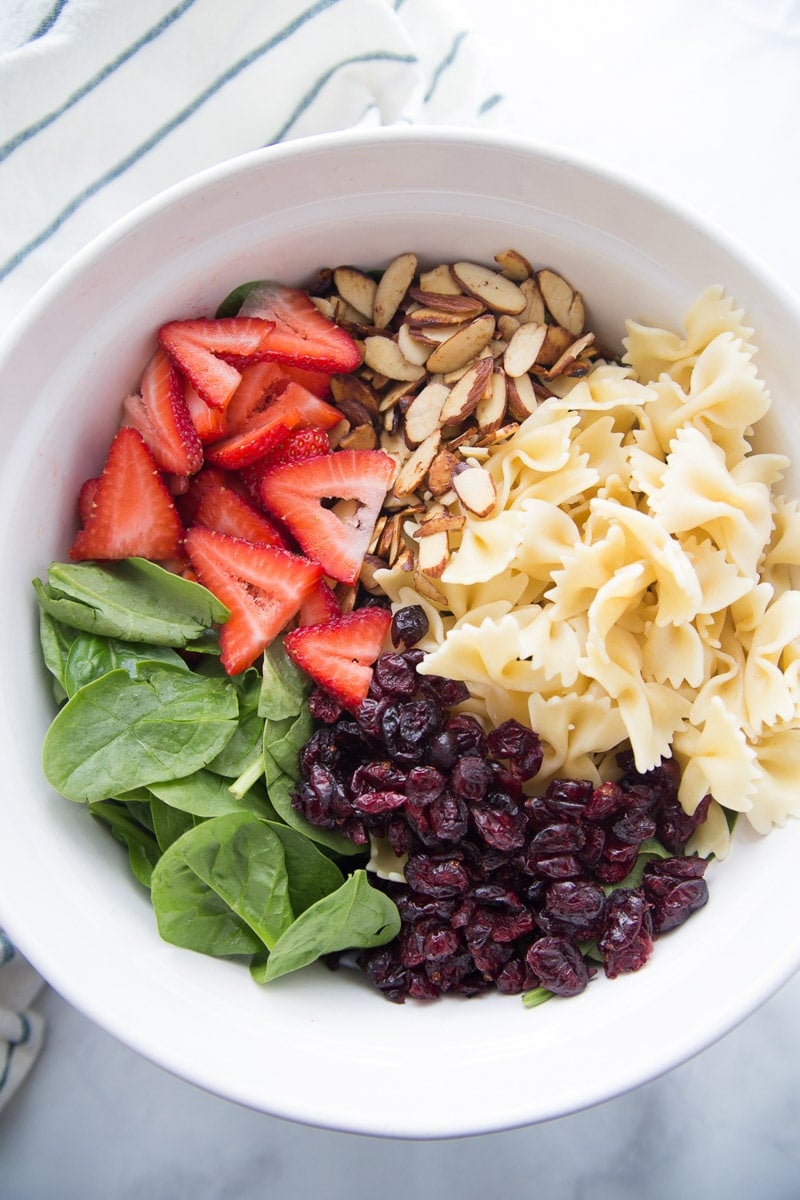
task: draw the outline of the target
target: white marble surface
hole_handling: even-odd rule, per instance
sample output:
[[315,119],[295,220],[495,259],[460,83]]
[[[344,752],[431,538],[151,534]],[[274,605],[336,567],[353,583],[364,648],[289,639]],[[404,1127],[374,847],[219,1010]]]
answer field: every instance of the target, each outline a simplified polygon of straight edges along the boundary
[[[48,1025],[46,1048],[30,1078],[0,1119],[0,1200],[86,1200],[148,1196],[150,1200],[323,1196],[326,1200],[379,1193],[384,1200],[433,1196],[547,1195],[579,1200],[673,1199],[688,1196],[789,1200],[800,1195],[800,978],[796,978],[758,1012],[695,1060],[621,1098],[547,1124],[458,1142],[391,1142],[305,1128],[239,1108],[175,1079],[125,1048],[46,989],[38,1005]],[[791,288],[800,280],[800,245],[795,232],[800,184],[800,3],[794,0],[576,0],[461,0],[460,12],[482,31],[486,54],[510,98],[505,120],[515,130],[584,151],[675,195],[748,245]]]

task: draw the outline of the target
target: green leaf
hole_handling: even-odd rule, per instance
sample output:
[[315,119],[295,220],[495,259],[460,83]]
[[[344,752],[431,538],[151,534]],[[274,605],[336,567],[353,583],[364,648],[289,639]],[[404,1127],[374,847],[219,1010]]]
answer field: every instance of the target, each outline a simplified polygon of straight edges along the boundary
[[382,892],[370,885],[365,870],[357,870],[334,892],[326,896],[305,910],[284,933],[272,949],[263,972],[263,980],[267,982],[311,963],[323,955],[351,948],[364,948],[384,944],[396,936],[400,928],[400,918],[395,904]]
[[281,772],[296,781],[300,778],[299,756],[302,749],[313,733],[314,723],[307,707],[303,706],[299,713],[279,721],[267,720],[264,727],[264,744],[271,758]]
[[285,650],[283,640],[279,638],[274,640],[264,653],[262,667],[262,678],[258,708],[260,715],[272,721],[280,721],[297,715],[304,709],[311,686],[310,679],[289,657]]
[[160,850],[164,852],[168,847],[189,829],[193,828],[194,824],[193,818],[189,814],[171,807],[160,800],[156,796],[152,796],[150,802],[150,813],[155,836]]
[[49,569],[47,584],[33,580],[40,606],[58,621],[86,632],[154,645],[185,646],[205,633],[212,625],[226,621],[230,611],[205,588],[142,558],[132,558],[116,563],[52,563]]
[[236,692],[225,680],[202,678],[188,671],[159,665],[143,667],[140,676],[133,680],[124,670],[114,670],[85,686],[59,711],[48,729],[43,746],[43,769],[50,784],[67,799],[89,802],[112,796],[155,782],[188,775],[211,762],[234,732],[238,711]]
[[259,286],[260,281],[251,281],[239,285],[226,296],[219,305],[215,314],[217,318],[234,316],[238,314],[250,291]]
[[66,676],[66,665],[71,645],[76,635],[75,630],[58,621],[40,606],[39,611],[39,637],[44,663],[54,679],[54,696],[59,705],[67,697]]
[[160,856],[161,851],[153,834],[132,816],[126,805],[110,800],[90,804],[88,811],[96,818],[109,827],[110,831],[117,840],[127,847],[130,866],[135,877],[146,887],[150,886],[152,872]]
[[522,993],[522,1003],[527,1008],[531,1008],[539,1006],[554,997],[554,993],[543,987],[538,987]]
[[169,942],[212,955],[249,954],[272,949],[293,920],[283,848],[280,838],[261,820],[249,813],[234,813],[204,821],[183,835],[164,852],[153,872],[151,893],[160,934]]
[[172,780],[160,780],[149,785],[147,792],[173,808],[203,819],[220,816],[235,812],[247,812],[269,819],[276,819],[277,815],[267,796],[264,788],[253,788],[241,798],[231,792],[227,780],[207,769],[199,769],[190,775]]
[[308,908],[343,884],[344,876],[337,866],[312,843],[300,833],[281,823],[269,822],[269,827],[279,838],[283,847],[288,878],[289,895],[293,911],[297,917]]
[[88,683],[113,670],[122,669],[133,678],[137,677],[143,665],[160,663],[186,670],[190,669],[173,648],[162,646],[146,646],[136,643],[78,632],[71,643],[65,664],[64,683],[68,696],[72,696]]
[[641,884],[644,870],[648,863],[657,859],[665,859],[673,856],[656,838],[650,838],[641,843],[636,861],[628,875],[618,884],[604,886],[605,893],[609,895],[618,888],[638,888]]
[[237,779],[249,766],[256,757],[260,757],[264,726],[264,722],[258,711],[260,688],[260,675],[255,671],[249,670],[243,674],[232,678],[231,683],[236,689],[239,699],[239,720],[233,735],[222,750],[209,764],[209,770],[232,780]]

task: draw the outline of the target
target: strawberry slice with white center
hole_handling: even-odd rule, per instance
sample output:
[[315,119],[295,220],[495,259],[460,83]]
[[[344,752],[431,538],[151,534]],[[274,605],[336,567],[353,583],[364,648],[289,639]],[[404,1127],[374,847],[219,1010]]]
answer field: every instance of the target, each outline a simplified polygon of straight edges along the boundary
[[331,586],[324,578],[320,578],[298,613],[298,623],[303,626],[321,624],[325,623],[342,615],[340,604]]
[[195,429],[202,445],[219,440],[225,436],[228,428],[226,410],[218,407],[213,407],[205,402],[187,378],[184,382],[184,397]]
[[105,559],[116,560],[137,556],[156,561],[180,559],[184,530],[176,508],[150,451],[140,433],[131,426],[124,426],[117,433],[111,443],[105,465],[98,479],[92,482],[84,493],[82,503],[85,518],[83,528],[77,533],[69,552],[73,560]]
[[287,634],[284,643],[287,652],[294,662],[318,684],[349,710],[355,710],[366,697],[372,677],[372,667],[382,650],[392,619],[389,610],[376,607],[364,607],[321,624],[301,626]]
[[199,470],[203,461],[203,448],[186,400],[183,379],[166,353],[160,347],[151,358],[142,375],[139,393],[130,395],[124,402],[124,420],[138,430],[149,447],[158,466],[162,471],[181,476],[188,476]]
[[241,307],[239,317],[257,317],[273,322],[273,327],[265,337],[261,350],[262,356],[296,366],[330,374],[351,372],[361,363],[361,353],[353,338],[348,333],[319,311],[305,292],[273,281],[261,281],[253,286]]
[[245,490],[235,475],[213,467],[205,467],[192,480],[187,494],[179,500],[178,507],[187,525],[195,524],[250,541],[286,548],[286,541],[275,525],[264,513],[257,510],[245,494]]
[[[326,576],[350,584],[355,583],[358,578],[383,501],[395,475],[395,461],[380,450],[339,450],[332,453],[277,467],[265,473],[260,484],[261,498],[266,509],[286,525],[306,554],[321,565]],[[331,508],[323,503],[330,500],[350,502]]]
[[254,406],[239,426],[228,420],[229,433],[227,437],[207,447],[206,459],[216,465],[236,470],[246,467],[260,459],[285,440],[292,431],[301,426],[316,425],[323,429],[331,429],[342,420],[342,414],[332,406],[317,397],[297,383],[288,382],[273,399],[268,397],[264,407]]
[[186,534],[186,548],[192,565],[199,579],[230,611],[230,616],[220,629],[221,662],[229,675],[239,674],[252,664],[297,613],[320,576],[320,567],[304,558],[276,547],[253,543],[196,525]]
[[254,317],[203,318],[169,322],[159,329],[158,339],[161,346],[195,388],[204,401],[213,407],[225,408],[241,381],[241,371],[227,359],[233,359],[241,363],[262,357],[263,344],[272,327],[271,322]]

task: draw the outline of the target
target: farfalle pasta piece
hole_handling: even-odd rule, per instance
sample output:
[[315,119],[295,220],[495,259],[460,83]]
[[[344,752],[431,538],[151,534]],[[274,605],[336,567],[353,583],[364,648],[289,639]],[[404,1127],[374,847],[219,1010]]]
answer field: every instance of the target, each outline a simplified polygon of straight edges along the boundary
[[773,530],[760,567],[761,578],[769,583],[778,592],[800,585],[800,505],[797,500],[788,500],[779,495],[774,497],[773,508]]
[[482,519],[468,518],[463,529],[459,547],[452,555],[441,577],[443,584],[460,584],[464,585],[485,582],[506,571],[515,560],[525,531],[524,520],[518,510],[499,510],[496,515]]
[[543,741],[544,758],[540,774],[543,782],[557,776],[590,779],[595,786],[602,782],[599,765],[605,755],[623,742],[626,736],[626,730],[620,710],[598,685],[587,681],[582,688],[549,696],[533,693],[528,697],[527,722],[538,731]]
[[[797,684],[797,645],[800,638],[800,592],[786,591],[766,609],[762,619],[754,629],[747,652],[744,674],[744,698],[749,729],[757,736],[778,723],[787,722],[800,715],[800,695]],[[786,654],[792,643],[796,645],[791,669],[787,670]]]
[[753,807],[753,795],[758,777],[757,753],[755,747],[750,744],[735,717],[725,706],[718,696],[708,704],[705,718],[701,726],[686,726],[675,733],[674,754],[682,768],[679,796],[682,806],[687,813],[692,815],[707,794],[724,798],[725,807],[740,812],[747,812]]
[[751,808],[747,814],[748,821],[759,834],[766,834],[775,826],[783,826],[789,816],[800,817],[800,790],[797,785],[797,766],[800,761],[800,729],[795,724],[770,730],[757,743],[757,758],[759,771],[751,797]]
[[692,689],[699,689],[708,672],[711,651],[694,625],[689,622],[676,625],[660,625],[654,622],[647,622],[642,641],[642,670],[645,677],[661,684],[668,684],[677,690],[685,685]]

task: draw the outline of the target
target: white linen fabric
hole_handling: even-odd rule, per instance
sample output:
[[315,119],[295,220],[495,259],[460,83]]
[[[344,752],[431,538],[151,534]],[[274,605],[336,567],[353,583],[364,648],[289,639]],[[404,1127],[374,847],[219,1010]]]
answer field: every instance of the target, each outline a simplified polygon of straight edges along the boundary
[[[226,0],[136,0],[6,0],[0,8],[0,336],[34,293],[64,262],[117,219],[167,187],[215,163],[279,141],[356,126],[376,126],[404,122],[459,125],[492,125],[502,111],[502,98],[485,77],[473,39],[450,0]],[[27,1073],[42,1042],[42,1020],[30,1007],[42,982],[0,930],[0,1110]]]

